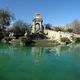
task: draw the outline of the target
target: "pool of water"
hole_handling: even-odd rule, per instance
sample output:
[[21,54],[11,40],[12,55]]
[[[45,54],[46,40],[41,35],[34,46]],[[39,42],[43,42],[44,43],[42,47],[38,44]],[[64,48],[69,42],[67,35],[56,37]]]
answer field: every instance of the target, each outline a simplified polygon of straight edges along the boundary
[[30,46],[24,47],[16,45],[0,44],[0,80],[80,80],[80,44],[66,45],[61,45],[53,47],[40,47]]

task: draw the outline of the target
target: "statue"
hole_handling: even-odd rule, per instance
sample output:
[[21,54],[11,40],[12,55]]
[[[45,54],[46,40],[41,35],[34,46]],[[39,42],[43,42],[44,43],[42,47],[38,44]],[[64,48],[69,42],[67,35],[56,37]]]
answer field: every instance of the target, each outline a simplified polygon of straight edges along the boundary
[[14,33],[12,32],[10,32],[9,37],[13,37],[14,35]]
[[27,30],[24,35],[25,38],[27,38]]

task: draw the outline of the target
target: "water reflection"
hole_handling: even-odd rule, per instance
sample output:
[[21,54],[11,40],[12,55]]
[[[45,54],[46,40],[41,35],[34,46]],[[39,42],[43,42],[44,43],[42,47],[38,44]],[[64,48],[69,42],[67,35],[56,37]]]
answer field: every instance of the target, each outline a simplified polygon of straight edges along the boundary
[[11,45],[5,44],[1,44],[0,47],[0,55],[4,55],[15,56],[20,56],[18,57],[22,56],[20,57],[25,56],[30,56],[31,55],[33,60],[37,63],[40,63],[41,59],[42,61],[43,56],[47,55],[45,54],[49,55],[60,56],[64,54],[73,56],[74,58],[79,57],[80,57],[80,53],[79,55],[80,51],[80,44],[76,44],[66,45],[61,45],[53,47],[34,47],[28,46],[30,47],[24,47],[17,45]]
[[13,45],[5,44],[1,44],[0,47],[0,54],[4,55],[2,54],[6,55],[13,56],[26,56],[30,54],[28,53],[30,49],[30,48],[25,49],[27,48],[25,47],[24,47],[17,45]]
[[[64,80],[80,80],[80,46],[79,44],[63,45],[56,46],[52,47],[36,47],[28,46],[24,47],[16,45],[0,44],[0,80],[36,80],[34,79],[39,80],[56,80],[54,79],[59,80],[59,79]],[[38,65],[35,64],[37,63]]]
[[38,63],[40,62],[42,56],[43,50],[43,48],[39,47],[32,47],[32,51],[31,49],[32,53],[31,51],[32,55],[32,56],[35,62]]
[[[63,54],[65,54],[73,56],[78,56],[79,58],[80,54],[80,44],[72,44],[68,45],[61,45],[57,46],[50,50],[55,51],[55,55],[59,56]],[[53,51],[53,53],[54,53],[54,52]]]

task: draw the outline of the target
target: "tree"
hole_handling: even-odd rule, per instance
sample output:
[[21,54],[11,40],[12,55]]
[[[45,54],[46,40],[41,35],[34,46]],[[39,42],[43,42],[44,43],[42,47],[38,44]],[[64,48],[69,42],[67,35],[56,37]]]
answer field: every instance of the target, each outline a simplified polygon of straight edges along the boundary
[[75,20],[71,23],[71,27],[74,33],[80,34],[80,21],[79,20]]
[[5,30],[6,26],[9,26],[11,22],[11,21],[15,19],[12,13],[7,9],[0,9],[0,26],[3,30],[4,28]]
[[25,36],[24,35],[26,31],[29,32],[29,25],[21,20],[19,20],[14,23],[12,28],[11,31],[15,33],[15,35],[17,38],[21,36]]

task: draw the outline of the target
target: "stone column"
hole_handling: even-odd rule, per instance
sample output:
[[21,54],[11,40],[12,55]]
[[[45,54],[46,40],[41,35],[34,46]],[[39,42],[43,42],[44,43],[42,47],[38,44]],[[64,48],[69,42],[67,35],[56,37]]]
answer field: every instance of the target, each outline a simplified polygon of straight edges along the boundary
[[36,23],[32,22],[32,33],[36,32],[35,31],[35,24]]

